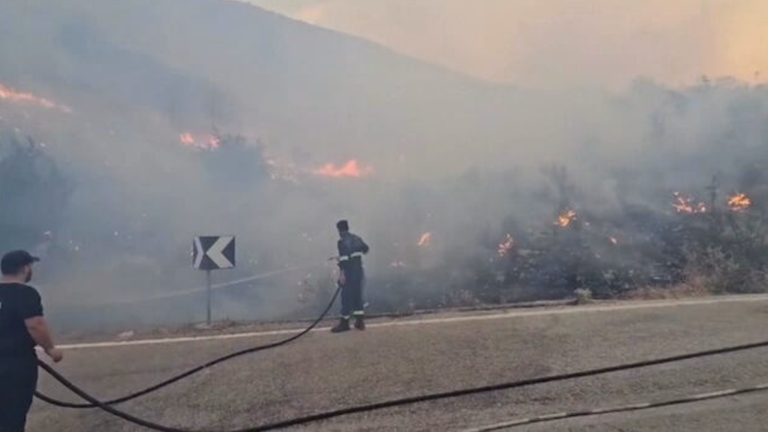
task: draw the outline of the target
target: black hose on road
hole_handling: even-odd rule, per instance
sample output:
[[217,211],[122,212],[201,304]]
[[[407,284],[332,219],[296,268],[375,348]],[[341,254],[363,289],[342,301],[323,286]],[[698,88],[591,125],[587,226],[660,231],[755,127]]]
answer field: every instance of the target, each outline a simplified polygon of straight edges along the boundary
[[679,405],[683,405],[717,399],[768,391],[768,383],[755,386],[693,395],[681,398],[654,402],[639,403],[608,408],[601,408],[579,411],[558,413],[520,419],[469,429],[462,432],[489,432],[509,429],[532,424],[552,422],[581,417],[587,417],[654,409]]
[[[58,400],[37,391],[34,395],[39,399],[53,405],[64,408],[81,409],[100,408],[104,405],[113,405],[123,403],[149,394],[189,377],[213,366],[230,360],[239,357],[250,354],[283,346],[295,341],[309,333],[323,321],[330,311],[342,288],[338,287],[327,306],[319,317],[313,321],[310,325],[298,333],[282,340],[267,344],[245,349],[228,354],[186,371],[145,389],[130,394],[122,397],[101,402],[98,404],[83,397],[89,403],[75,403]],[[42,368],[48,371],[47,365],[40,362]]]
[[[498,384],[402,398],[333,410],[296,418],[227,432],[262,432],[307,424],[353,414],[368,412],[425,402],[531,386],[541,384],[575,379],[689,360],[768,347],[768,341],[758,342],[661,358],[582,371],[508,382]],[[91,404],[109,413],[132,423],[161,432],[194,432],[189,430],[180,429],[157,424],[116,409],[109,405],[99,401],[73,384],[44,362],[40,362],[40,366],[55,379],[67,388]]]

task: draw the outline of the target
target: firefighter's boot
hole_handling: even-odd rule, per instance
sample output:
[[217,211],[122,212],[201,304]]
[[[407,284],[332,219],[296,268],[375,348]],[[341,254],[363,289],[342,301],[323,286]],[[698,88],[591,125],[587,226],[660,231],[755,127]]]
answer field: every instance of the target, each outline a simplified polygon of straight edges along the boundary
[[361,331],[366,329],[365,321],[363,316],[356,316],[354,325],[355,329],[360,330],[362,330]]
[[337,325],[332,328],[331,331],[333,333],[338,333],[345,332],[350,330],[349,319],[347,318],[341,318]]

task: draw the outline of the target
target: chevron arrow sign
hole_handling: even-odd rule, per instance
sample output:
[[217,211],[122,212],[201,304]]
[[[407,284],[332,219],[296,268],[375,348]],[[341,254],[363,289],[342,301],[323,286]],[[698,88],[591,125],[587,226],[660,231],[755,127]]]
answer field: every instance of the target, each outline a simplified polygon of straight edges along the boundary
[[235,236],[199,236],[194,238],[193,243],[193,264],[194,268],[202,270],[208,270],[231,269],[235,267]]

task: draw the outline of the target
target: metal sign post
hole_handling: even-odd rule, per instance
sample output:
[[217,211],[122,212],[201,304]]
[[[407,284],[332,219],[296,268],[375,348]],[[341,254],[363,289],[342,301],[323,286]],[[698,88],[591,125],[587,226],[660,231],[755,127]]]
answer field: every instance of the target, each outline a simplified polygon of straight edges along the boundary
[[235,268],[235,236],[199,236],[194,238],[193,243],[193,266],[194,268],[206,271],[206,289],[207,303],[206,312],[206,323],[210,326],[212,322],[212,270],[231,269]]
[[212,274],[211,270],[206,270],[207,302],[207,315],[206,322],[209,327],[212,322]]

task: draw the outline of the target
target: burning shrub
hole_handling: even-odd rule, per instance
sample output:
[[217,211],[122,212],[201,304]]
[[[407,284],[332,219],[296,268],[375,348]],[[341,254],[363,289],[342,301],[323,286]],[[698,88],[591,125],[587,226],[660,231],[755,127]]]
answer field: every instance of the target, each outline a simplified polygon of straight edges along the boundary
[[[624,203],[612,212],[592,212],[570,196],[575,194],[564,169],[551,169],[545,172],[553,182],[559,195],[553,197],[556,210],[549,221],[508,218],[497,232],[479,236],[480,249],[454,250],[444,256],[438,270],[432,270],[429,276],[418,268],[410,270],[400,283],[413,288],[422,298],[416,300],[417,307],[442,306],[464,306],[479,303],[489,304],[570,297],[585,298],[586,293],[595,298],[632,297],[632,292],[641,289],[663,298],[663,291],[679,293],[690,292],[738,293],[764,291],[768,280],[768,231],[764,222],[765,211],[758,204],[768,200],[768,192],[757,193],[753,183],[747,191],[721,196],[719,181],[716,177],[708,188],[709,198],[706,203],[690,193],[670,191],[660,192],[657,200],[641,205]],[[438,294],[441,300],[438,305],[432,304]],[[411,284],[412,279],[420,279],[418,286]]]

